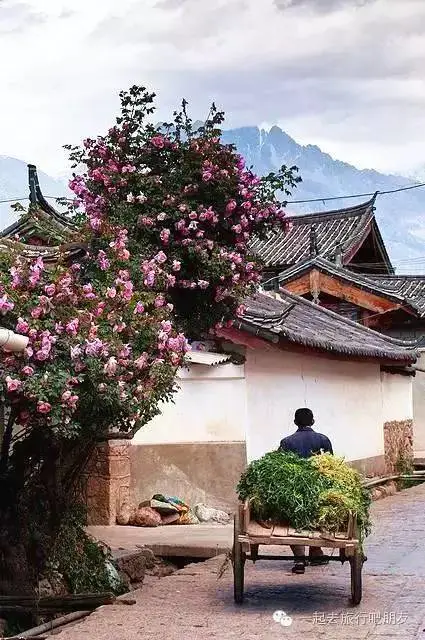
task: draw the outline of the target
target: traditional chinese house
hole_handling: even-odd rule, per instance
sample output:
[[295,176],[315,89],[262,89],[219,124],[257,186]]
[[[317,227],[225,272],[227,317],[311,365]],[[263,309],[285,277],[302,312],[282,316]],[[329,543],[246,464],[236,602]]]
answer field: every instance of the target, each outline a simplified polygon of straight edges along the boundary
[[[165,404],[162,412],[130,441],[116,436],[100,445],[92,462],[86,497],[92,524],[113,524],[121,504],[129,500],[135,503],[156,493],[178,495],[191,503],[202,501],[224,506],[234,500],[236,483],[246,462],[277,446],[280,439],[291,431],[293,411],[300,406],[312,406],[318,424],[333,439],[335,450],[369,475],[381,475],[393,471],[401,455],[411,454],[413,421],[414,368],[417,355],[415,345],[384,334],[421,332],[422,281],[395,275],[374,215],[375,197],[365,203],[347,209],[290,218],[291,229],[252,244],[265,263],[265,281],[271,280],[280,293],[258,293],[247,301],[247,312],[206,351],[193,350],[186,367],[178,372],[180,388],[173,403]],[[72,221],[52,208],[40,191],[35,166],[29,165],[30,208],[27,214],[0,234],[0,248],[30,257],[42,256],[46,262],[80,259],[86,250],[76,242]]]
[[[267,240],[254,242],[253,247],[265,263],[265,286],[299,295],[323,307],[385,334],[425,344],[425,276],[396,275],[385,247],[375,216],[375,198],[356,206],[332,211],[289,217],[290,232],[270,236]],[[425,448],[425,354],[421,356],[415,369],[414,396],[415,448],[422,459]]]

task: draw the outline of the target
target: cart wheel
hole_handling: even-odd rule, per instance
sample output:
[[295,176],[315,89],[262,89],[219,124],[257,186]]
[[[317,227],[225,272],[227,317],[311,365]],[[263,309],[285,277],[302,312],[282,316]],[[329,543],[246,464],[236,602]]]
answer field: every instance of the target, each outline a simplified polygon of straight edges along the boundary
[[244,571],[245,555],[242,550],[242,545],[238,540],[238,535],[240,530],[239,525],[239,518],[237,513],[234,519],[234,537],[232,558],[233,562],[234,588],[234,599],[237,604],[241,604],[243,602],[244,586]]
[[351,600],[353,605],[356,606],[361,603],[362,595],[362,577],[363,559],[363,555],[360,550],[356,550],[355,554],[350,558],[351,576]]

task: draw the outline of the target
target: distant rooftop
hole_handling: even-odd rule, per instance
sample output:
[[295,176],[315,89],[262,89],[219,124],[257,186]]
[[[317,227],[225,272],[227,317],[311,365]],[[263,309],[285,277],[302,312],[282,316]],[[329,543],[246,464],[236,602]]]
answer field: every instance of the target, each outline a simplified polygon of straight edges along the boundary
[[394,272],[374,216],[375,196],[366,202],[352,207],[323,212],[287,217],[288,230],[270,234],[269,238],[261,240],[257,239],[252,243],[251,248],[264,261],[266,268],[286,268],[310,257],[312,250],[312,235],[314,232],[315,254],[328,259],[333,259],[337,250],[341,252],[343,264],[349,264],[368,236],[373,232],[376,247],[379,252],[384,269],[390,273]]

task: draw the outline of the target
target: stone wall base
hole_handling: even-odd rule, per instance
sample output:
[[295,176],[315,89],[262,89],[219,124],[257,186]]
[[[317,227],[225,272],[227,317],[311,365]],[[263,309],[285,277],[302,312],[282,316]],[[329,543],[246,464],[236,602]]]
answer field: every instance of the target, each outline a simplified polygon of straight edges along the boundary
[[139,504],[142,500],[149,499],[157,493],[178,497],[192,506],[200,502],[225,510],[233,508],[237,502],[236,486],[246,466],[246,447],[244,442],[200,442],[190,443],[143,445],[132,444],[130,448],[131,472],[130,504]]
[[413,464],[414,453],[413,448],[413,421],[410,419],[401,421],[393,421],[384,423],[384,444],[385,456],[386,474],[392,474],[407,471]]
[[399,491],[398,484],[394,481],[390,481],[388,482],[377,486],[371,489],[371,497],[372,501],[374,501],[387,497],[394,495]]
[[371,478],[376,477],[382,477],[386,475],[386,469],[385,456],[383,455],[349,461],[347,461],[349,465],[353,467],[358,471],[365,477]]
[[131,446],[127,440],[110,440],[99,445],[95,451],[86,471],[84,479],[84,498],[88,513],[88,525],[108,525],[115,524],[117,515],[123,503],[129,501],[130,473],[130,460],[129,451]]

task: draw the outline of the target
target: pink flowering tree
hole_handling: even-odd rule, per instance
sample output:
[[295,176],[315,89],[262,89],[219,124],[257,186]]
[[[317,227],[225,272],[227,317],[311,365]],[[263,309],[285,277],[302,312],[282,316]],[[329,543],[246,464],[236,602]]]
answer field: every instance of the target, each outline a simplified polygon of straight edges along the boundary
[[[284,212],[275,194],[285,197],[300,179],[296,174],[296,168],[283,167],[279,173],[260,178],[246,167],[243,159],[232,146],[221,144],[219,126],[224,116],[213,107],[203,128],[194,129],[186,111],[186,102],[172,123],[153,126],[149,121],[152,115],[154,95],[139,87],[133,87],[127,92],[121,93],[122,112],[115,125],[104,136],[85,140],[83,148],[71,148],[71,159],[78,170],[70,185],[76,196],[76,204],[84,212],[83,219],[97,237],[99,248],[105,250],[111,240],[125,255],[129,254],[134,273],[143,274],[143,284],[173,305],[173,313],[176,324],[190,339],[205,334],[223,321],[229,321],[242,301],[260,280],[261,266],[250,251],[250,244],[254,237],[263,237],[284,225]],[[108,230],[111,223],[123,229],[119,238],[112,239]]]
[[143,284],[143,276],[133,278],[127,252],[121,245],[122,230],[109,226],[109,233],[116,239],[103,250],[96,250],[96,237],[88,232],[82,238],[89,248],[89,258],[80,264],[47,266],[39,259],[32,261],[3,255],[0,273],[0,316],[2,325],[28,337],[30,343],[23,354],[1,353],[0,358],[1,400],[3,411],[0,458],[0,592],[10,592],[19,574],[18,590],[34,584],[46,563],[51,545],[75,497],[79,477],[97,442],[113,429],[128,433],[138,428],[157,414],[159,402],[169,399],[174,390],[176,368],[182,364],[187,347],[185,337],[174,330],[170,317],[170,310],[161,297]]
[[0,324],[29,337],[29,345],[23,354],[0,354],[3,416],[0,458],[0,592],[14,581],[17,565],[21,568],[20,583],[34,584],[75,493],[77,482],[96,445],[112,429],[132,434],[157,414],[160,402],[170,399],[175,389],[175,374],[188,348],[187,339],[205,335],[243,311],[243,300],[260,280],[261,266],[249,250],[253,237],[263,236],[284,225],[284,215],[275,193],[288,194],[299,180],[293,167],[260,179],[248,169],[233,147],[220,142],[221,115],[213,107],[207,123],[194,132],[185,104],[172,123],[155,126],[149,122],[153,112],[153,96],[137,86],[121,94],[122,111],[107,135],[85,141],[83,148],[69,148],[75,172],[70,184],[75,194],[76,221],[87,257],[79,263],[47,265],[40,259],[31,261],[8,254],[0,259]]

